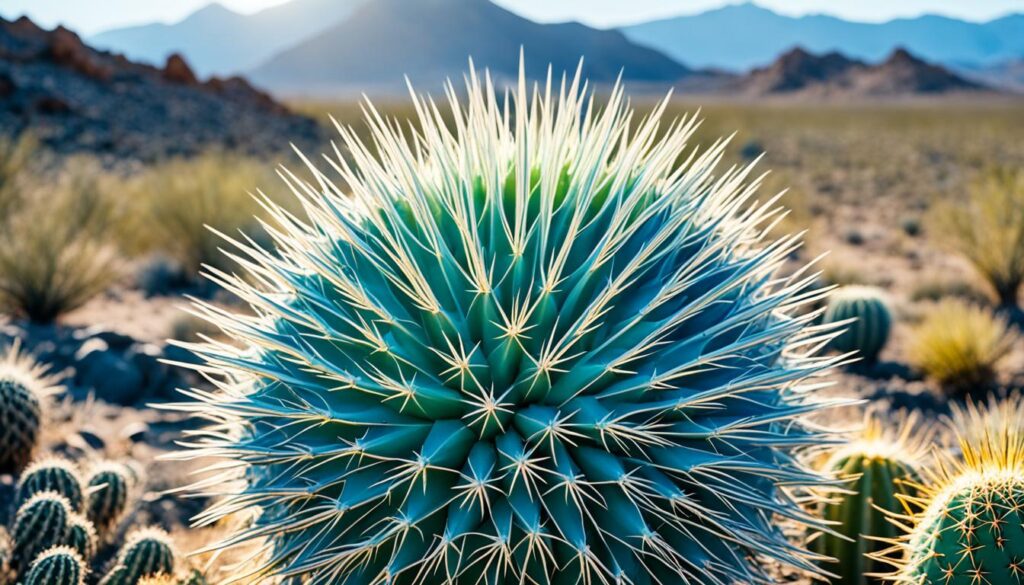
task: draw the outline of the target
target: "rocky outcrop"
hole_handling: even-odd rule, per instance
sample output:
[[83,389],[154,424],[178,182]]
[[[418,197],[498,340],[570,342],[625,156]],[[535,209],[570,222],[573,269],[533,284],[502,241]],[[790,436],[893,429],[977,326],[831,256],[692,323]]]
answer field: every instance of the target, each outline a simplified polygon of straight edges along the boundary
[[212,147],[259,154],[282,151],[291,142],[316,148],[323,140],[316,122],[292,112],[241,78],[199,80],[183,57],[171,54],[163,68],[131,62],[122,56],[88,47],[75,33],[62,27],[46,31],[24,17],[14,21],[0,20],[0,134],[18,133],[28,127],[56,152],[90,152],[122,159],[154,160],[171,155],[190,155]]
[[767,67],[756,69],[735,81],[733,87],[743,93],[757,96],[780,95],[820,97],[899,97],[985,91],[989,88],[965,79],[940,66],[925,62],[901,48],[896,50],[884,61],[874,65],[848,58],[839,53],[833,52],[817,56],[799,47],[788,51]]

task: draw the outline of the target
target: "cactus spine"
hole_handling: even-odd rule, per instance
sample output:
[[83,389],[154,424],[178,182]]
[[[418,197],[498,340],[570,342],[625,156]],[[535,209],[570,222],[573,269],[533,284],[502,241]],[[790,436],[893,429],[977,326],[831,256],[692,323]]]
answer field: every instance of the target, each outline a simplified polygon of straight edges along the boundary
[[37,557],[32,563],[23,581],[23,585],[84,585],[88,568],[86,564],[75,550],[66,546],[59,546],[48,549]]
[[898,496],[912,497],[918,494],[914,484],[918,479],[925,448],[931,437],[930,429],[920,428],[917,413],[899,418],[895,424],[901,430],[897,433],[888,432],[878,413],[868,411],[861,437],[836,451],[824,467],[838,478],[848,478],[844,493],[834,494],[822,507],[822,517],[835,524],[832,528],[836,534],[823,534],[814,542],[818,552],[839,562],[823,564],[824,568],[838,576],[831,580],[834,585],[864,585],[881,582],[873,575],[885,572],[887,566],[873,557],[890,546],[884,543],[896,539],[901,533],[888,516],[903,511],[903,506]]
[[76,550],[84,560],[89,561],[95,556],[98,545],[98,538],[93,524],[87,519],[79,514],[73,514],[71,518],[65,544]]
[[151,527],[135,531],[129,535],[126,543],[119,553],[115,567],[108,574],[101,583],[105,585],[136,585],[142,578],[174,573],[175,557],[170,538],[166,532],[160,529]]
[[52,457],[32,463],[24,472],[19,482],[17,491],[16,502],[19,506],[35,494],[48,491],[59,494],[67,499],[73,510],[81,512],[83,503],[83,491],[82,482],[76,465],[64,458]]
[[875,287],[859,286],[845,286],[835,292],[830,299],[824,318],[825,322],[832,323],[855,319],[845,326],[847,330],[833,340],[833,347],[842,352],[850,352],[857,351],[862,358],[869,362],[875,362],[888,340],[892,318],[883,293]]
[[90,473],[87,484],[90,489],[87,506],[87,515],[101,533],[106,533],[115,527],[126,510],[129,497],[130,486],[133,482],[127,468],[120,464],[112,462],[105,462],[96,466]]
[[1004,426],[987,425],[960,435],[962,461],[947,460],[932,473],[928,473],[921,486],[923,496],[903,498],[923,510],[913,518],[913,526],[896,547],[903,551],[902,567],[891,579],[900,584],[976,585],[981,584],[1014,584],[1024,582],[1024,434],[1021,427],[1024,411],[1018,398],[1003,403],[992,403],[988,408],[980,407],[980,411],[1013,410],[1012,417],[993,413],[992,420],[1007,422]]
[[17,510],[13,526],[14,558],[19,567],[23,569],[38,555],[51,547],[63,545],[66,540],[73,512],[67,499],[55,492],[43,492],[33,496]]

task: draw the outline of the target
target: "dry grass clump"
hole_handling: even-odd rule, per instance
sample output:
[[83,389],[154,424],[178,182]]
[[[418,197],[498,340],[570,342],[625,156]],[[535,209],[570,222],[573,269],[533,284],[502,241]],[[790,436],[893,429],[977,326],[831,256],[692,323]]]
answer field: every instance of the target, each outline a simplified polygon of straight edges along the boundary
[[1005,306],[1016,306],[1020,289],[1024,279],[1024,171],[992,170],[973,184],[966,200],[949,201],[936,209],[936,228],[933,232],[967,258],[995,292],[1000,303]]
[[273,165],[240,156],[218,152],[211,152],[192,159],[173,159],[151,168],[127,184],[127,200],[132,203],[128,215],[131,219],[125,230],[126,248],[137,254],[160,253],[174,260],[187,275],[195,279],[204,264],[224,267],[227,258],[219,250],[225,241],[209,228],[234,236],[240,231],[251,232],[255,226],[254,216],[260,214],[260,207],[250,194],[262,185],[275,184],[270,174]]
[[104,185],[104,179],[97,169],[83,161],[67,162],[56,184],[44,184],[37,180],[23,181],[22,173],[35,173],[30,156],[18,176],[10,180],[19,182],[18,195],[4,199],[7,210],[0,218],[0,305],[0,312],[42,323],[48,323],[79,307],[106,289],[119,274],[114,250],[104,242],[116,223],[116,209]]
[[908,350],[910,361],[950,393],[983,395],[993,383],[999,362],[1008,355],[1018,338],[1017,332],[1009,326],[1006,320],[980,307],[970,305],[960,301],[946,300],[929,313],[918,327]]

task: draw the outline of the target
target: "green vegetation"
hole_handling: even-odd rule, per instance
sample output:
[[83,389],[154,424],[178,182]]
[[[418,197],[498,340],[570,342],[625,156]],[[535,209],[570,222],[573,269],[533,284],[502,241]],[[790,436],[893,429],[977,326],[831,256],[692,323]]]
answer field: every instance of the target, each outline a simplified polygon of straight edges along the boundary
[[24,581],[24,585],[84,585],[88,567],[84,561],[74,549],[64,546],[56,546],[42,553],[33,561]]
[[892,318],[883,291],[874,287],[858,286],[854,285],[841,288],[830,296],[828,307],[824,315],[824,323],[849,322],[843,326],[845,330],[831,342],[833,347],[842,352],[857,352],[858,356],[870,362],[875,362],[888,340],[892,323]]

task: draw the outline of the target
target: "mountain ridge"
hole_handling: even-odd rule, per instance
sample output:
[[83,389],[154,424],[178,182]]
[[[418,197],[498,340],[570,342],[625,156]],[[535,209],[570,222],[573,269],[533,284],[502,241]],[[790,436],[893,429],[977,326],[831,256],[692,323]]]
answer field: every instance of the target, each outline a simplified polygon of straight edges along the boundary
[[694,68],[717,67],[741,72],[765,64],[774,57],[795,46],[801,46],[818,53],[837,51],[855,58],[873,61],[883,58],[897,47],[902,46],[926,59],[949,65],[954,62],[993,63],[1024,55],[1024,14],[1014,13],[982,23],[974,23],[940,15],[928,14],[912,18],[900,18],[881,23],[856,22],[825,14],[813,14],[796,17],[785,16],[751,2],[725,6],[700,13],[642,22],[620,28],[632,41],[658,49]]

